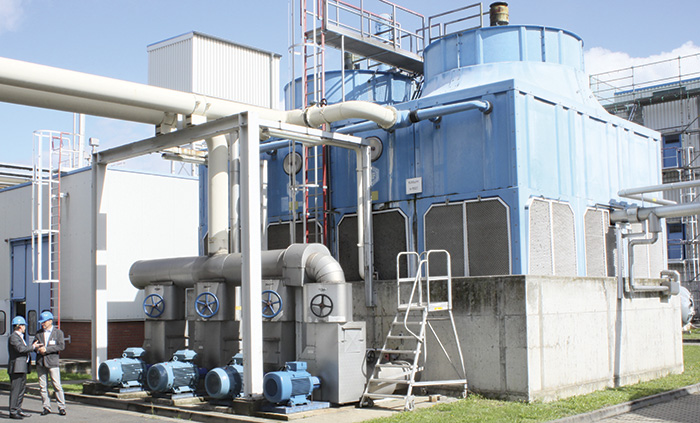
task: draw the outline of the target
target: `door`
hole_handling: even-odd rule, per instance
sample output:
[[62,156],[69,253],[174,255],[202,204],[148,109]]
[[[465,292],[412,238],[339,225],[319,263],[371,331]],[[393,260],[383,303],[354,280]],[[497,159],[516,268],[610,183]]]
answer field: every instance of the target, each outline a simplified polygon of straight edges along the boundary
[[[34,283],[32,275],[32,250],[31,239],[17,239],[11,241],[11,272],[10,301],[8,305],[9,313],[5,320],[11,320],[15,316],[23,316],[27,322],[27,343],[38,329],[38,316],[42,311],[51,310],[51,287],[49,283]],[[43,271],[47,272],[48,250],[48,243],[46,238],[42,244],[42,255],[44,260]],[[7,356],[0,362],[7,363]],[[8,336],[11,331],[11,328],[6,330]],[[0,350],[7,350],[1,346]],[[46,278],[46,274],[42,276]]]
[[9,354],[7,349],[5,346],[7,345],[9,336],[12,331],[10,324],[11,319],[9,319],[10,313],[10,299],[2,299],[0,302],[0,364],[5,365],[8,363],[9,358]]

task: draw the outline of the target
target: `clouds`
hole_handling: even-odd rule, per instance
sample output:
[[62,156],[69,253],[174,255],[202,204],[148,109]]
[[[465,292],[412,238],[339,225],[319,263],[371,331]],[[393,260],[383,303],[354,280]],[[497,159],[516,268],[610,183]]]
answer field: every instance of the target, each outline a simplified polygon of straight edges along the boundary
[[[584,57],[587,73],[591,75],[620,70],[620,75],[627,74],[631,75],[632,71],[628,68],[634,67],[634,73],[635,81],[662,81],[669,78],[678,77],[680,72],[684,79],[700,77],[700,46],[695,45],[692,41],[688,41],[682,45],[668,52],[663,52],[646,57],[632,57],[628,54],[623,52],[615,52],[599,47],[594,47],[584,52]],[[684,57],[694,55],[694,57]]]
[[0,33],[13,31],[19,28],[24,15],[24,8],[29,0],[0,0]]

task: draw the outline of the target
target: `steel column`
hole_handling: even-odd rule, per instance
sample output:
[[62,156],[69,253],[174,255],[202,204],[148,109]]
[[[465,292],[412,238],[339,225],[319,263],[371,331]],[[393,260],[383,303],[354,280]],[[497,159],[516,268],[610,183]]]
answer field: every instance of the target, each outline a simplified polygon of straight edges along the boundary
[[246,176],[241,180],[240,217],[241,227],[242,277],[242,329],[244,372],[243,384],[245,398],[259,397],[263,392],[263,371],[262,310],[260,295],[262,287],[261,261],[260,174],[259,141],[259,124],[257,115],[251,112],[241,113],[241,125],[239,130],[240,166],[241,174]]

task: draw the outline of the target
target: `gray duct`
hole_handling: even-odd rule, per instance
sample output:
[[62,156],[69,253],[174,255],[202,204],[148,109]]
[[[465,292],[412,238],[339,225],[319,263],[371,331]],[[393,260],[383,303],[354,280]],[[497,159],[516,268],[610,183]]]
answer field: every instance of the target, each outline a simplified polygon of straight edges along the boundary
[[[171,282],[180,287],[188,288],[201,281],[221,281],[237,285],[241,284],[242,255],[239,253],[204,256],[173,258],[137,261],[130,268],[129,275],[132,285],[138,289],[144,289],[150,284],[162,282]],[[339,264],[330,254],[327,248],[320,244],[294,244],[284,250],[261,251],[262,277],[267,278],[279,277],[288,278],[291,286],[300,286],[309,282],[341,283],[345,281],[344,274]]]

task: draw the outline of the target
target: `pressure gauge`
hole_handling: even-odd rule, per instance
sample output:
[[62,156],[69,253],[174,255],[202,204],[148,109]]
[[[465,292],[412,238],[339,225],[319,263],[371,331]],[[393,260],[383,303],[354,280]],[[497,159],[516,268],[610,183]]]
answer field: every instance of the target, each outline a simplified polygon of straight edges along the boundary
[[302,156],[297,152],[292,152],[285,157],[283,161],[283,169],[286,174],[296,174],[301,170],[302,166]]

